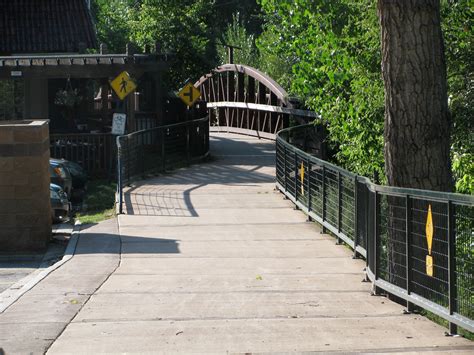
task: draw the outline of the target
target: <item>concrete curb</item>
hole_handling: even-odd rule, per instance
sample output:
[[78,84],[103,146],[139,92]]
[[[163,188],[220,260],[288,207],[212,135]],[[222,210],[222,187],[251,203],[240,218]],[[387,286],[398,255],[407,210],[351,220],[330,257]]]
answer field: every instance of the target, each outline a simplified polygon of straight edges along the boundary
[[[81,224],[76,222],[73,228],[72,234],[64,254],[63,258],[54,264],[40,271],[35,272],[19,281],[0,294],[0,314],[2,313],[18,300],[23,295],[30,290],[42,280],[55,270],[70,260],[74,255],[78,241],[80,232]],[[25,278],[28,281],[25,283]]]

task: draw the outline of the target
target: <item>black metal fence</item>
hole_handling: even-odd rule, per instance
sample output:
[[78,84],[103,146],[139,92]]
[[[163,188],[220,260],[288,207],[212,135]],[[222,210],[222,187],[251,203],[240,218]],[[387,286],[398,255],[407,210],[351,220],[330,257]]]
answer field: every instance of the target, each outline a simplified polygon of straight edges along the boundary
[[87,171],[89,175],[96,176],[108,176],[113,175],[116,162],[116,150],[114,140],[115,136],[109,133],[102,133],[98,134],[90,133],[54,133],[50,135],[50,154],[52,158],[64,159],[76,162],[82,166]]
[[458,325],[472,332],[474,327],[474,196],[410,189],[379,186],[364,178],[308,154],[294,145],[311,125],[304,125],[280,131],[277,137],[276,175],[278,188],[302,210],[354,250],[355,254],[365,257],[367,264],[367,276],[374,283],[375,292],[385,291],[407,301],[407,308],[411,310],[416,305],[446,319],[450,324],[450,333],[456,333]]
[[136,180],[144,178],[148,174],[159,173],[185,164],[189,164],[194,160],[204,157],[209,153],[209,118],[205,118],[143,130],[116,137],[117,149],[117,200],[119,213],[123,212],[122,206],[123,202],[123,187]]

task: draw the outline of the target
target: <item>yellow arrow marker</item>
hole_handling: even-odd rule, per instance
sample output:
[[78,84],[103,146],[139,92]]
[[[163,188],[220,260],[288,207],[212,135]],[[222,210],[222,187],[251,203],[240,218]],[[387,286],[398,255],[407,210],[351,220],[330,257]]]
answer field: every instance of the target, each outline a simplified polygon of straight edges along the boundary
[[433,223],[431,207],[429,204],[428,211],[426,225],[426,234],[428,249],[428,254],[430,254],[426,256],[426,273],[427,275],[432,277],[433,275],[433,266],[434,268],[433,257],[431,256],[432,246],[433,234],[434,230]]
[[301,194],[304,195],[304,175],[305,173],[304,166],[303,162],[301,162],[300,171],[301,190]]
[[426,226],[426,234],[428,249],[428,253],[431,255],[432,246],[433,230],[434,232],[432,216],[431,205],[429,205],[427,217]]

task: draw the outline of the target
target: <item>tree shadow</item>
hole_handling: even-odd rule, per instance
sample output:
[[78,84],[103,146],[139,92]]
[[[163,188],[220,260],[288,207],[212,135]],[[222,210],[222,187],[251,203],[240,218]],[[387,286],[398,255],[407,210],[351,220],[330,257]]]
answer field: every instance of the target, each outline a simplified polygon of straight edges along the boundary
[[136,182],[132,187],[124,189],[124,202],[126,214],[132,215],[192,217],[199,217],[198,213],[193,205],[191,198],[192,192],[210,185],[256,187],[262,184],[275,182],[275,176],[264,171],[275,167],[275,142],[259,141],[255,143],[218,136],[210,139],[213,160],[181,169],[169,174],[165,174],[149,179]]

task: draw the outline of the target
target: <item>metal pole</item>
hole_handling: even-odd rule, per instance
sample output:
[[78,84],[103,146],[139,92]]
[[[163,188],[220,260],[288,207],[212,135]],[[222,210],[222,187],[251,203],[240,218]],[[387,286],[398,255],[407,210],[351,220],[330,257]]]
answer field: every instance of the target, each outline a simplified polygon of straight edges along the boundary
[[163,173],[166,169],[166,163],[165,158],[166,160],[165,149],[165,133],[163,127],[161,130],[161,150],[162,168]]
[[287,188],[287,149],[285,144],[284,147],[284,186],[285,196],[286,198]]
[[[406,222],[406,234],[405,238],[406,252],[406,285],[407,295],[411,294],[412,270],[412,260],[411,253],[412,255],[411,244],[411,236],[412,230],[411,226],[412,216],[412,201],[409,195],[406,195],[406,206],[405,204],[406,212],[405,216]],[[414,308],[413,303],[407,301],[407,312],[412,312]]]
[[[325,193],[326,187],[325,181],[326,179],[326,169],[324,165],[322,167],[322,194],[321,198],[322,210],[322,221],[325,222],[326,218],[325,198],[326,192]],[[325,227],[323,225],[322,232],[323,233],[327,232],[326,231]]]
[[[376,282],[379,277],[378,263],[379,253],[379,228],[380,208],[379,194],[376,190],[374,193],[374,241],[373,239],[374,247],[374,277]],[[374,286],[374,294],[376,295],[380,293],[378,287]]]
[[[448,212],[448,274],[449,296],[449,314],[452,315],[457,311],[457,297],[456,262],[456,248],[455,225],[455,212],[453,203],[449,200],[447,206]],[[452,335],[457,333],[457,325],[450,322],[449,325],[449,333]]]
[[122,151],[120,141],[120,136],[117,136],[116,140],[117,150],[117,188],[118,198],[119,210],[119,214],[123,214],[123,205],[122,207],[123,201],[122,179],[122,166],[121,161]]
[[337,193],[338,191],[338,200],[337,225],[338,233],[337,240],[336,244],[340,244],[343,242],[342,241],[339,236],[341,232],[342,220],[342,215],[341,211],[342,205],[342,191],[341,184],[342,186],[341,178],[341,174],[338,170],[337,176],[338,186]]
[[[311,210],[312,206],[311,205],[312,201],[311,200],[311,183],[310,185],[311,179],[311,163],[309,158],[308,157],[306,161],[307,165],[307,202],[308,214]],[[311,219],[308,215],[308,219],[310,220]]]
[[298,201],[298,186],[297,188],[298,182],[298,170],[297,157],[297,153],[295,149],[294,156],[294,160],[295,174],[294,185],[294,189],[295,201]]
[[358,183],[357,176],[355,176],[354,179],[354,249],[353,258],[358,258],[358,254],[356,250],[358,245],[359,245],[358,227]]
[[190,133],[189,122],[186,126],[186,153],[187,165],[191,164],[190,163]]

